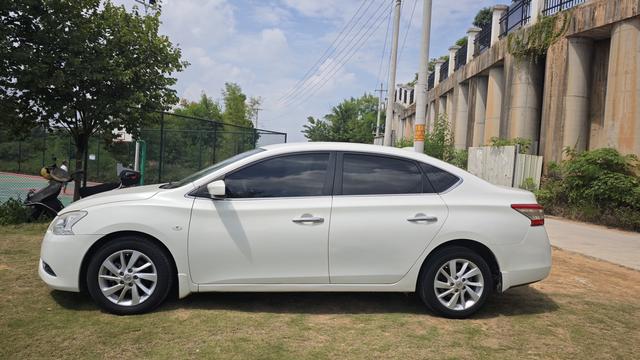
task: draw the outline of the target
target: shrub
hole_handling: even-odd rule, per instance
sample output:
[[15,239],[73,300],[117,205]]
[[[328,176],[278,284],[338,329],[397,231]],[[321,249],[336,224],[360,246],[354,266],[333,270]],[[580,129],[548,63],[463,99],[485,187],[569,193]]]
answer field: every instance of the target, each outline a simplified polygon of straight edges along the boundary
[[548,213],[564,216],[581,220],[619,227],[631,230],[640,231],[640,178],[638,174],[638,158],[634,155],[622,155],[616,150],[611,147],[578,153],[569,149],[564,151],[568,158],[561,164],[549,164],[542,188],[536,192],[539,201]]
[[28,209],[23,205],[21,201],[14,199],[9,199],[0,205],[0,225],[18,224],[27,222],[28,218]]

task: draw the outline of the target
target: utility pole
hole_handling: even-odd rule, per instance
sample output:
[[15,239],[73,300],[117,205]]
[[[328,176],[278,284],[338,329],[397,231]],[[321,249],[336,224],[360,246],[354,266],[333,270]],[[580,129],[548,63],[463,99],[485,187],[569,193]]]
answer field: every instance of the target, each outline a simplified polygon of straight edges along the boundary
[[396,76],[397,60],[400,19],[401,0],[395,0],[394,16],[393,33],[391,51],[390,69],[389,74],[387,103],[385,123],[384,142],[384,146],[392,146],[391,129],[391,124],[393,116],[393,111],[395,99]]
[[258,127],[258,115],[259,111],[264,110],[261,108],[255,108],[255,129],[259,128]]
[[375,134],[376,137],[380,136],[381,114],[382,102],[384,89],[383,88],[383,83],[380,84],[380,89],[376,89],[375,92],[379,92],[379,99],[377,113],[376,131]]
[[416,113],[414,135],[414,150],[420,153],[424,152],[425,129],[426,121],[427,92],[428,82],[428,66],[429,54],[430,36],[431,20],[432,0],[423,0],[423,18],[422,37],[417,85],[416,109]]

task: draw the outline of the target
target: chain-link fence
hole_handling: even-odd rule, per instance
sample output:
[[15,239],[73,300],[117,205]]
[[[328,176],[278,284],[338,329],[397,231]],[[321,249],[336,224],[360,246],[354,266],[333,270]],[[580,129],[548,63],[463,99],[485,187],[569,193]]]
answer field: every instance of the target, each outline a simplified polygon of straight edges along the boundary
[[[140,142],[140,169],[143,169],[144,183],[149,184],[178,180],[196,171],[239,153],[264,145],[287,142],[287,133],[245,127],[198,118],[168,113],[157,113],[152,125],[141,127],[138,138],[129,142],[117,142],[111,141],[112,136],[96,135],[90,139],[86,159],[86,181],[99,183],[117,181],[118,164],[127,167],[133,167],[136,154],[136,140]],[[73,140],[66,131],[47,132],[38,128],[22,139],[17,139],[9,133],[0,131],[0,203],[10,198],[23,199],[30,188],[38,189],[46,185],[46,179],[39,177],[41,168],[55,163],[59,166],[66,160],[70,170],[75,170],[75,148]],[[71,183],[66,195],[71,196],[73,191]],[[63,202],[70,201],[62,194]]]

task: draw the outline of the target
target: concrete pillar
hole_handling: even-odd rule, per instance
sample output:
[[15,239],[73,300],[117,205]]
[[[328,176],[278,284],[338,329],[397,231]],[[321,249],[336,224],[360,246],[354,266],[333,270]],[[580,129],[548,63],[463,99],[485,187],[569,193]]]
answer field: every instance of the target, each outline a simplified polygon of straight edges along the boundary
[[510,66],[511,75],[510,78],[510,96],[509,111],[508,137],[512,139],[518,137],[532,140],[532,151],[536,152],[539,142],[540,116],[542,104],[542,72],[539,64],[529,61],[520,61]]
[[456,97],[456,101],[453,131],[454,145],[456,149],[466,149],[467,145],[468,110],[469,85],[465,83],[461,83],[453,90],[457,92]]
[[623,154],[633,153],[640,156],[640,18],[636,18],[618,23],[613,26],[612,32],[609,62],[606,98],[605,102],[604,129],[606,135],[608,146],[616,147]]
[[432,101],[429,105],[427,111],[428,109],[428,114],[426,127],[429,132],[432,132],[433,130],[434,121],[436,117],[435,105],[435,101]]
[[473,116],[474,121],[473,128],[472,147],[480,146],[484,145],[484,135],[486,111],[487,93],[487,83],[488,81],[486,77],[477,77],[472,80],[475,82]]
[[544,5],[545,0],[531,0],[530,9],[530,20],[528,24],[528,25],[535,24],[540,17],[542,16],[542,12]]
[[586,38],[570,38],[568,43],[567,66],[567,80],[564,101],[563,115],[564,123],[562,148],[568,147],[573,148],[579,151],[584,151],[587,147],[589,127],[589,101],[590,87],[591,61],[593,45],[593,40]]
[[509,8],[507,5],[495,5],[493,8],[492,18],[491,31],[491,40],[490,44],[492,46],[499,41],[500,29],[500,20],[503,15]]
[[502,104],[504,92],[504,67],[494,67],[489,70],[487,93],[484,137],[483,138],[484,144],[489,144],[492,137],[500,137],[500,131],[502,111]]
[[449,91],[446,96],[445,98],[446,102],[446,109],[447,119],[449,124],[449,128],[452,132],[453,128],[453,120],[455,112],[454,105],[454,95],[453,91]]
[[445,61],[441,59],[439,59],[435,62],[435,66],[434,73],[435,71],[434,80],[434,87],[438,85],[440,82],[440,73],[441,68]]
[[455,70],[456,58],[456,53],[461,47],[456,45],[449,48],[449,59],[448,76],[451,77]]
[[447,113],[447,100],[446,95],[443,95],[438,98],[438,102],[437,117],[439,117],[442,115]]
[[471,27],[467,32],[467,56],[466,63],[468,63],[473,59],[475,50],[475,40],[477,35],[481,30],[480,28],[476,27]]

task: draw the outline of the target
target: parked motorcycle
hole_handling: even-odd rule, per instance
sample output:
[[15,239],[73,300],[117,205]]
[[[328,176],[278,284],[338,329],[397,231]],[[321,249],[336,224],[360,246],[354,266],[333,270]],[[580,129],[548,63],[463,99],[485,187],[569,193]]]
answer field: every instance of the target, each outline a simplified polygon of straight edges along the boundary
[[[25,200],[24,204],[32,208],[29,219],[33,221],[44,216],[51,218],[55,217],[64,206],[58,198],[64,184],[72,181],[81,172],[77,172],[72,175],[65,171],[59,168],[55,164],[47,167],[43,167],[40,174],[49,181],[47,186],[37,191],[33,189],[29,191]],[[128,169],[123,169],[119,175],[120,182],[105,183],[92,186],[84,186],[79,188],[79,196],[83,198],[96,194],[115,189],[127,187],[136,186],[140,184],[141,174],[136,171]]]

